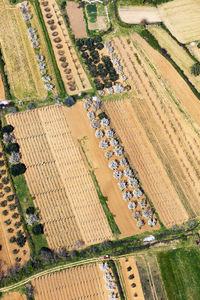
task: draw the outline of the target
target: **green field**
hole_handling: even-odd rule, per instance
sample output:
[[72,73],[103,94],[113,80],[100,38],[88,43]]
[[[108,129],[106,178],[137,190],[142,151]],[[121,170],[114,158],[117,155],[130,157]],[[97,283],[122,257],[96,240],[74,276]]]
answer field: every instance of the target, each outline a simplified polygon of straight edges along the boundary
[[195,247],[189,248],[182,248],[175,250],[171,250],[167,252],[162,252],[157,255],[158,262],[160,267],[162,277],[165,287],[167,294],[169,300],[187,300],[192,299],[196,300],[200,299],[200,286],[199,282],[200,276],[200,253],[199,249]]
[[96,4],[90,4],[86,6],[86,8],[89,20],[91,23],[95,23],[97,19],[97,9]]

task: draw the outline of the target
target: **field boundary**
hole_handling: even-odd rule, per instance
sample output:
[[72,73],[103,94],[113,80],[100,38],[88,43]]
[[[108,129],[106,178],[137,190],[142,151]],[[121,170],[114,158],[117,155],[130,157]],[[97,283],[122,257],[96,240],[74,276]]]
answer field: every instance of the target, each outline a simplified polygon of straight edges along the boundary
[[8,80],[7,75],[5,71],[5,63],[3,57],[2,51],[1,50],[1,46],[0,48],[0,72],[4,87],[5,93],[5,98],[8,99],[12,99],[13,97],[10,92],[10,86]]

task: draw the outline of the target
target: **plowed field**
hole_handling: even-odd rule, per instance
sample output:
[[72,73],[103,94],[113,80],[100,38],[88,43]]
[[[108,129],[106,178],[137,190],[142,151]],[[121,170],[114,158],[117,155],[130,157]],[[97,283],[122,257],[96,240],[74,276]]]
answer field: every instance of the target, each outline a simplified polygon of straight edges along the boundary
[[[170,90],[166,82],[161,76],[159,67],[155,68],[152,64],[156,56],[158,61],[167,62],[164,58],[155,51],[143,40],[136,34],[131,43],[127,43],[126,37],[116,38],[111,42],[124,68],[124,73],[133,78],[132,87],[136,93],[133,98],[129,100],[106,103],[105,106],[128,154],[130,159],[138,172],[140,180],[143,186],[145,191],[154,205],[163,222],[167,226],[171,226],[174,224],[179,224],[190,218],[200,215],[200,205],[199,196],[200,192],[199,179],[200,170],[199,168],[200,160],[199,151],[200,143],[199,138],[195,130],[199,128],[197,124],[193,122],[193,117],[199,116],[199,112],[194,110],[191,104],[184,99],[189,95],[184,93],[181,97],[177,97],[174,89]],[[173,80],[177,84],[181,78],[174,69]],[[196,106],[199,106],[199,101],[193,96],[192,100]],[[182,90],[189,89],[187,85],[183,83]],[[141,60],[139,64],[134,54]],[[172,72],[169,66],[167,73]],[[149,57],[149,53],[154,54]],[[190,118],[186,117],[190,114]]]
[[105,285],[106,283],[103,278],[104,272],[102,272],[97,264],[90,264],[92,265],[87,265],[70,269],[52,274],[46,276],[40,277],[32,281],[34,288],[34,296],[36,300],[55,300],[53,299],[62,300],[86,299],[97,300],[106,300],[111,292],[106,290]]
[[51,107],[36,110],[29,112],[24,112],[7,116],[8,122],[14,125],[16,138],[21,147],[23,161],[27,167],[26,178],[31,193],[35,198],[35,204],[39,209],[41,213],[42,221],[45,225],[45,231],[48,243],[50,247],[55,249],[62,246],[72,249],[77,241],[84,241],[86,245],[101,242],[107,239],[111,239],[112,235],[88,170],[81,155],[77,141],[73,139],[71,125],[68,120],[72,110],[62,107],[51,106]]

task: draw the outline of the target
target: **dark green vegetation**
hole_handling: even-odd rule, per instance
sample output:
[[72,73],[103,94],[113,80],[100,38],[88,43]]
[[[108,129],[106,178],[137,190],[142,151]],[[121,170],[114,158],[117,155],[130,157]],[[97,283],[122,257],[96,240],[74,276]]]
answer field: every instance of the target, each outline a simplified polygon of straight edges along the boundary
[[157,255],[162,277],[169,300],[182,300],[195,299],[193,300],[199,299],[200,295],[200,287],[199,283],[200,265],[199,263],[200,259],[200,252],[197,247],[193,248],[182,248],[175,250],[171,250],[167,252],[161,252]]
[[87,4],[86,7],[87,12],[89,20],[91,23],[95,23],[97,19],[97,9],[96,4]]
[[10,93],[10,88],[7,77],[5,70],[5,65],[2,54],[1,49],[0,50],[0,74],[2,78],[3,83],[5,92],[5,98],[8,99],[12,99],[12,97]]
[[109,56],[104,56],[100,57],[100,52],[104,47],[101,37],[93,37],[95,38],[81,39],[76,40],[76,44],[86,65],[88,70],[89,70],[90,74],[94,79],[94,82],[97,90],[102,90],[105,88],[103,87],[108,88],[112,87],[119,78],[119,76],[114,68],[110,58]]
[[109,266],[111,269],[113,273],[115,280],[119,293],[120,298],[121,300],[125,300],[124,294],[122,288],[119,277],[115,263],[113,260],[109,260],[109,263],[108,261]]
[[191,68],[191,73],[195,76],[196,76],[200,75],[200,62],[198,62],[194,64]]
[[12,175],[15,176],[17,176],[25,173],[26,169],[26,167],[23,163],[20,163],[12,165],[10,170]]

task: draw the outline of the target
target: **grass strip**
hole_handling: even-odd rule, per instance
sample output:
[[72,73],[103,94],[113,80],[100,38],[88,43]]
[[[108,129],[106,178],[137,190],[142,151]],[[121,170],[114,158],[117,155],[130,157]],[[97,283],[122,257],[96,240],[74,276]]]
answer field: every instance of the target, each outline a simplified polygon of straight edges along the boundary
[[4,63],[2,52],[0,48],[0,72],[4,87],[5,93],[5,98],[8,99],[12,99],[12,96],[10,92],[10,87],[8,81],[7,74],[5,72],[5,61]]
[[117,270],[115,263],[113,260],[109,260],[108,263],[109,267],[110,267],[115,278],[115,282],[117,286],[119,294],[121,300],[125,300],[125,298],[121,284]]

